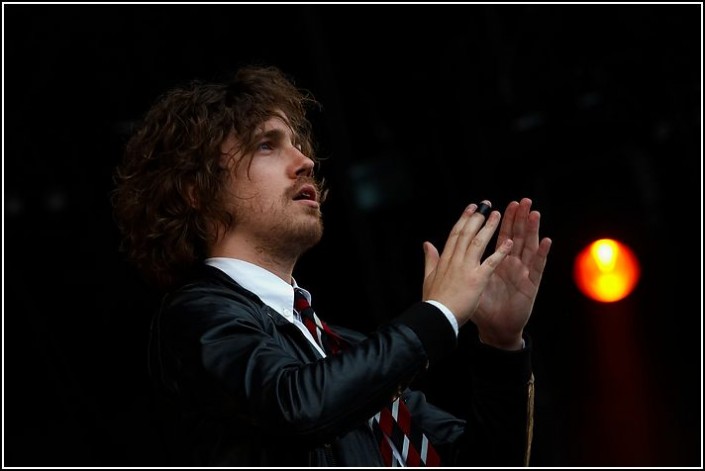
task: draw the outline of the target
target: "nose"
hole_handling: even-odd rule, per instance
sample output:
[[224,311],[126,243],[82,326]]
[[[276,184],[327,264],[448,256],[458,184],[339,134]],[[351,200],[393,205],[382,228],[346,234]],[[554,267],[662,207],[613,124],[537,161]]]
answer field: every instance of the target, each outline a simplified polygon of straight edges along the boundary
[[293,146],[293,152],[294,156],[293,163],[293,172],[295,177],[305,176],[309,177],[313,175],[314,165],[315,165],[312,159],[306,155],[297,148]]

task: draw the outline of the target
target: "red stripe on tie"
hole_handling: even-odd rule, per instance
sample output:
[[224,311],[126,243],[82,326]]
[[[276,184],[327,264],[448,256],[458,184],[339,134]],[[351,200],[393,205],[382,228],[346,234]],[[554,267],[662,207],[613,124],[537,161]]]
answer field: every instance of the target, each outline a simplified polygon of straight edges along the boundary
[[414,445],[410,443],[408,450],[408,453],[406,458],[407,466],[414,467],[418,467],[422,465],[419,453]]
[[411,437],[411,419],[409,411],[404,402],[397,398],[398,406],[398,414],[397,421],[404,434]]
[[439,467],[441,464],[441,460],[434,447],[428,442],[427,456],[425,462],[426,466],[431,467]]
[[392,435],[394,424],[394,419],[390,410],[387,406],[380,411],[380,422],[379,420],[380,427],[384,434],[388,436]]

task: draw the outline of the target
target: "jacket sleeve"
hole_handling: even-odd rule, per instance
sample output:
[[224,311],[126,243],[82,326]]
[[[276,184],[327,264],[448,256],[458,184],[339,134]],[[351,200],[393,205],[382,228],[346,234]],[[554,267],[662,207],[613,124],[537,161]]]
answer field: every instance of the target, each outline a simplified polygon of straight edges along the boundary
[[534,379],[531,367],[531,339],[527,336],[525,340],[525,347],[522,351],[512,352],[497,349],[481,344],[478,339],[470,349],[476,353],[471,361],[473,386],[472,397],[465,412],[468,418],[466,433],[456,454],[458,464],[472,462],[474,466],[528,466],[533,428],[533,407]]
[[424,421],[423,426],[442,457],[445,465],[481,467],[504,466],[518,467],[528,466],[533,429],[533,407],[534,379],[531,367],[531,338],[525,337],[526,346],[522,351],[510,352],[497,349],[481,344],[476,336],[467,336],[472,344],[462,350],[467,356],[455,372],[457,380],[455,384],[463,391],[457,414],[467,420],[460,429],[450,415],[425,402],[423,395],[415,392],[408,395],[407,402],[412,409],[412,414]]
[[[163,343],[170,359],[174,388],[179,398],[199,405],[202,413],[220,416],[228,414],[274,436],[280,435],[318,442],[328,441],[367,420],[413,379],[430,362],[427,350],[412,329],[400,322],[384,326],[343,353],[315,361],[301,356],[291,341],[306,342],[294,325],[277,326],[267,320],[260,307],[228,294],[196,291],[182,294],[169,302],[162,315]],[[426,310],[436,308],[420,302],[400,317],[429,318],[438,322],[437,330],[447,321]],[[453,339],[451,327],[446,327],[448,336]]]

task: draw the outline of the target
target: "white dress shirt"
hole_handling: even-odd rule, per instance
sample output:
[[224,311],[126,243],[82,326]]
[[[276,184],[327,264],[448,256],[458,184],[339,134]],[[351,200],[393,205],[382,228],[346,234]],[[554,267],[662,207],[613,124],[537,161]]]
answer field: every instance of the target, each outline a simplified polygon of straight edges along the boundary
[[271,272],[257,265],[242,260],[222,257],[213,257],[205,260],[206,264],[220,269],[244,288],[255,294],[267,305],[299,328],[309,341],[324,358],[326,355],[303,323],[299,314],[294,311],[294,288],[298,286],[311,303],[311,294],[306,290],[299,287],[293,279],[293,285],[286,282]]

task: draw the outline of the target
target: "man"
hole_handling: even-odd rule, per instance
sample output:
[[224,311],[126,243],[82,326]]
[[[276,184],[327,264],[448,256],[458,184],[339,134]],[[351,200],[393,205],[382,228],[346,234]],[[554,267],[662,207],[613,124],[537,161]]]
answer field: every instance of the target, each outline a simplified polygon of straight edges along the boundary
[[[153,323],[151,348],[152,370],[164,402],[170,452],[175,466],[463,466],[528,464],[532,425],[532,380],[529,344],[522,334],[535,300],[551,243],[550,239],[538,240],[539,217],[528,198],[507,205],[494,253],[482,261],[483,254],[501,219],[488,201],[468,206],[453,228],[441,253],[430,243],[424,243],[425,269],[423,300],[367,336],[339,327],[330,327],[312,313],[310,293],[298,287],[292,273],[300,256],[320,240],[323,230],[320,207],[325,194],[313,175],[314,158],[306,107],[314,101],[275,68],[241,68],[229,84],[194,83],[166,94],[155,104],[129,143],[117,174],[114,208],[130,257],[146,276],[169,291]],[[422,393],[408,389],[409,384],[455,348],[459,328],[472,319],[480,334],[473,352],[472,371],[457,373],[473,377],[465,418],[455,417],[427,403]]]

